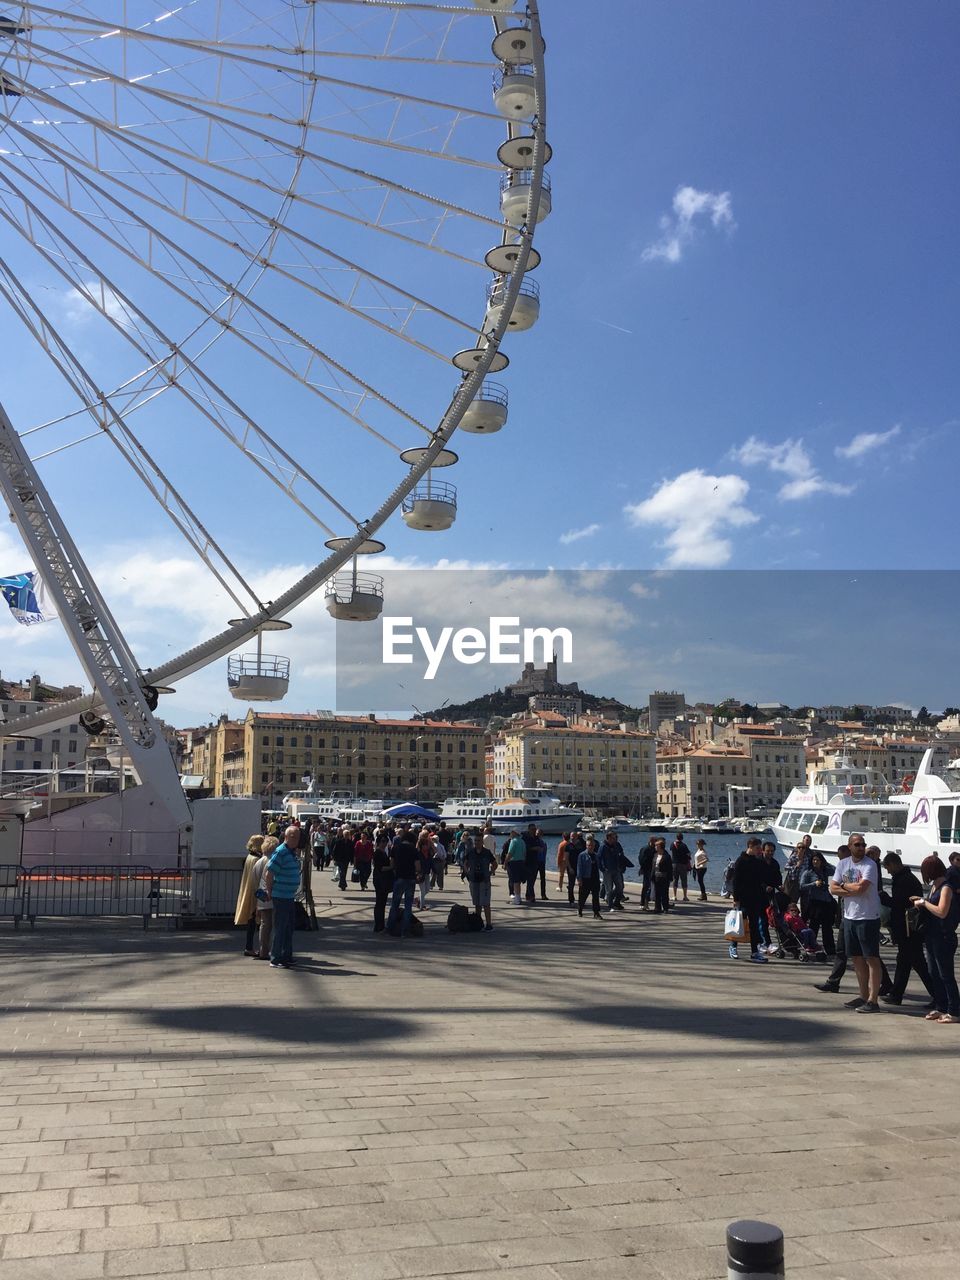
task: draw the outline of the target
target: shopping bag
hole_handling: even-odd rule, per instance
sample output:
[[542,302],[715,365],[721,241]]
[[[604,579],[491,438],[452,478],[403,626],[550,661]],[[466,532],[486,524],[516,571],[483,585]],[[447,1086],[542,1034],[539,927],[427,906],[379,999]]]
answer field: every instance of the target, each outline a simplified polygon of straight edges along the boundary
[[746,940],[744,913],[738,908],[732,908],[726,912],[725,918],[724,939],[729,942],[737,943]]

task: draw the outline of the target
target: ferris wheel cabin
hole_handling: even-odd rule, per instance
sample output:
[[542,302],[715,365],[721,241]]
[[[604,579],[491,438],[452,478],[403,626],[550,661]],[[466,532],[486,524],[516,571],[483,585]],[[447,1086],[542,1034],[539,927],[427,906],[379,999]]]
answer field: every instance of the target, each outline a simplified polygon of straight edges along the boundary
[[501,430],[506,423],[508,415],[508,392],[506,387],[499,383],[486,380],[482,385],[479,393],[468,405],[461,418],[459,426],[461,430],[469,433],[490,434]]
[[355,571],[337,574],[328,580],[324,590],[325,604],[329,614],[337,620],[350,621],[372,621],[379,617],[383,608],[383,579],[377,575]]

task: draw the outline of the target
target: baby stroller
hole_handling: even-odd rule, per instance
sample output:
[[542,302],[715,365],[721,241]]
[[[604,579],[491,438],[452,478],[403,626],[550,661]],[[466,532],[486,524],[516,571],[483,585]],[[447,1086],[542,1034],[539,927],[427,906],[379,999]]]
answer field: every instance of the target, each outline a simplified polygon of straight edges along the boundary
[[827,955],[816,939],[812,930],[804,922],[795,904],[789,903],[784,907],[782,901],[776,901],[768,906],[766,910],[767,921],[772,933],[776,934],[778,941],[777,957],[782,958],[789,956],[803,963],[826,962]]

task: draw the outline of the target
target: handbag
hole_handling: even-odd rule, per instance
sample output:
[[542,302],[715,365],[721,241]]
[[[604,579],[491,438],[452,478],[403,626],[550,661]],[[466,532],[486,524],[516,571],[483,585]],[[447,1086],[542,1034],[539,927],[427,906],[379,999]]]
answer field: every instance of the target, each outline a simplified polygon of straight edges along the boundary
[[360,872],[358,868],[354,867],[351,872],[351,883],[360,883]]
[[724,934],[724,939],[729,942],[734,943],[745,941],[748,935],[745,929],[745,920],[743,911],[738,908],[732,908],[725,913]]

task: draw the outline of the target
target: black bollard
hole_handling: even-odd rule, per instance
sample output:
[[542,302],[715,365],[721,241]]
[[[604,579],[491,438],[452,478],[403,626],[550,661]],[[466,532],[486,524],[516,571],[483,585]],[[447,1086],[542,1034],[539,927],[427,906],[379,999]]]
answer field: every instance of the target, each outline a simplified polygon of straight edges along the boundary
[[729,1224],[726,1233],[728,1280],[780,1280],[785,1275],[784,1262],[784,1239],[782,1231],[774,1225],[750,1220],[742,1220]]

